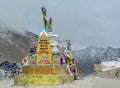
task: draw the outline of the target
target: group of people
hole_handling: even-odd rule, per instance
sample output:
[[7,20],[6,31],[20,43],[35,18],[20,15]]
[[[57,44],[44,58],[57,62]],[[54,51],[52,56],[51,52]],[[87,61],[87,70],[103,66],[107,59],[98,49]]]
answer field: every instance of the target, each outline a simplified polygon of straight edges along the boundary
[[68,54],[67,56],[67,54],[65,55],[66,54],[60,56],[60,65],[66,65],[66,70],[68,74],[73,75],[74,72],[77,76],[77,68],[75,62],[75,58],[74,60],[73,56]]

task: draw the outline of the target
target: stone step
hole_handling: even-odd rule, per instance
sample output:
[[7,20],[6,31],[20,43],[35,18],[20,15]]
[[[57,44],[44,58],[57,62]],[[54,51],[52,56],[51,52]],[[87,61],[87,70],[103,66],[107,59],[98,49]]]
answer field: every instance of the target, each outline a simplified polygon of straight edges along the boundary
[[19,75],[15,76],[14,81],[14,85],[21,86],[25,86],[40,85],[56,85],[68,83],[72,83],[74,81],[74,77],[69,75],[43,75],[39,74],[41,75],[36,74],[34,75]]

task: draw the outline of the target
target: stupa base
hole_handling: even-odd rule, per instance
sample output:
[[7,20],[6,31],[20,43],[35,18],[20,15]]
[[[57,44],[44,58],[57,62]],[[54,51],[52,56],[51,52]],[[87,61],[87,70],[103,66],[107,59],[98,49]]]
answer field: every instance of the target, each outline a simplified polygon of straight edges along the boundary
[[19,75],[15,76],[14,81],[14,85],[21,86],[25,86],[40,85],[56,85],[68,83],[72,83],[74,81],[74,77],[69,75],[47,75],[35,74],[33,75]]

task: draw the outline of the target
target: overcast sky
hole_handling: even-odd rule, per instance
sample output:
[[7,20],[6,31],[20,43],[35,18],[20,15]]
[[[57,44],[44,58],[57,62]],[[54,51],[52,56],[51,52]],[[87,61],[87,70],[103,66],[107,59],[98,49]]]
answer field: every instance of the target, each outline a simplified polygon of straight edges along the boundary
[[79,49],[84,48],[89,46],[106,47],[110,46],[115,47],[120,47],[120,0],[0,0],[0,22],[2,22],[12,27],[18,31],[20,32],[25,30],[29,30],[37,34],[41,32],[42,27],[41,18],[41,11],[40,9],[43,3],[47,9],[47,18],[48,20],[50,16],[53,18],[53,30],[56,34],[60,35],[62,40],[66,39],[70,39],[71,40],[73,49]]

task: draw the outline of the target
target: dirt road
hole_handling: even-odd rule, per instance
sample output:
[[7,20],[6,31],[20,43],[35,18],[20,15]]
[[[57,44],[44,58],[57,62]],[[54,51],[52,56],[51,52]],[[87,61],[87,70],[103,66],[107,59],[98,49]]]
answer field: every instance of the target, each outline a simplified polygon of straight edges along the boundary
[[94,77],[86,77],[88,78],[84,78],[79,80],[74,81],[72,84],[56,85],[47,85],[33,86],[14,86],[13,84],[13,80],[6,80],[0,81],[0,88],[120,88],[120,80],[116,79],[105,79],[96,77],[92,78]]

